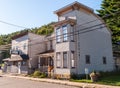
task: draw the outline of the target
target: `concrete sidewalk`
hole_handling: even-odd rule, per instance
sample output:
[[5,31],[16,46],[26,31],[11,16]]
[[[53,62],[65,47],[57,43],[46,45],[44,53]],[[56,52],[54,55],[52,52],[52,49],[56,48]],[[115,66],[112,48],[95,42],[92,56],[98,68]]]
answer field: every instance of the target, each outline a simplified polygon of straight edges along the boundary
[[74,86],[81,88],[120,88],[120,85],[119,87],[117,86],[113,86],[103,85],[97,84],[83,83],[72,82],[65,80],[58,80],[54,79],[40,78],[36,78],[28,77],[20,76],[16,76],[12,74],[2,74],[1,76],[5,77],[9,77],[18,78],[30,80],[43,82],[54,83],[65,85]]

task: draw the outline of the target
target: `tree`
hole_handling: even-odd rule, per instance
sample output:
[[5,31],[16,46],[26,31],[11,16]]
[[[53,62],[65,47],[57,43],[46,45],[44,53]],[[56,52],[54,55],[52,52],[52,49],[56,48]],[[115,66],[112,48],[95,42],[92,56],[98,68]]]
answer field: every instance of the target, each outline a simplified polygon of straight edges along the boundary
[[112,39],[113,43],[115,43],[120,42],[120,1],[118,0],[103,0],[101,5],[101,9],[99,10],[97,10],[99,14],[99,16],[103,17],[108,15],[108,17],[103,18],[106,23],[111,30],[112,32]]

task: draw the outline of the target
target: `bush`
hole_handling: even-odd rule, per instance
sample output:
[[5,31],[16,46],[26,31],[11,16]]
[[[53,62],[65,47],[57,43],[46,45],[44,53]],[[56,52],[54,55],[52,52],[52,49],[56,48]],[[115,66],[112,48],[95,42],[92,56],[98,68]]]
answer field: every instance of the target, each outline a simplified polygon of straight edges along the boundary
[[36,71],[33,73],[33,77],[38,77],[42,74],[41,73],[40,71]]
[[72,73],[70,76],[71,79],[85,79],[86,77],[86,75],[84,74],[78,74]]
[[44,73],[39,72],[41,71],[35,71],[32,75],[31,73],[31,77],[42,78],[44,78],[48,76]]
[[38,77],[43,78],[44,78],[48,76],[44,73],[43,73]]

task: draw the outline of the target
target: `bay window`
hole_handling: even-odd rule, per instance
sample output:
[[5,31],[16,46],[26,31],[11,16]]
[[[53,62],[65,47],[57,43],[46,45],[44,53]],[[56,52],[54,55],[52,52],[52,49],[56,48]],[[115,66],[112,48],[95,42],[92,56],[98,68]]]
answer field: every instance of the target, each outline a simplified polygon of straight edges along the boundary
[[63,52],[63,68],[67,68],[67,52]]
[[57,28],[56,31],[56,39],[57,43],[61,41],[60,37],[61,38],[60,36],[61,34],[60,28]]
[[61,56],[60,52],[57,52],[56,55],[56,67],[59,68],[60,68],[61,64],[60,54]]
[[68,40],[68,36],[67,32],[68,34],[67,29],[67,25],[66,25],[62,27],[63,39],[63,41],[67,41]]
[[72,51],[71,54],[71,67],[74,68],[75,66],[75,60],[74,55],[74,51]]

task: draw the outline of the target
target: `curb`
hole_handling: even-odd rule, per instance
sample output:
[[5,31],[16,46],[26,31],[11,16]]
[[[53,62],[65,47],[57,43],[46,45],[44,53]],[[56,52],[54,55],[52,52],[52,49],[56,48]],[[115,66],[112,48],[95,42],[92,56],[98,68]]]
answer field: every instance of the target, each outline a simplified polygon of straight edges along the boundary
[[0,76],[6,77],[17,78],[21,79],[25,79],[35,81],[44,82],[58,84],[70,86],[73,86],[81,88],[120,88],[120,87],[116,86],[103,85],[97,84],[83,83],[72,82],[63,80],[47,79],[45,78],[41,79],[43,78],[37,78],[27,77],[19,76],[5,75],[4,74]]

